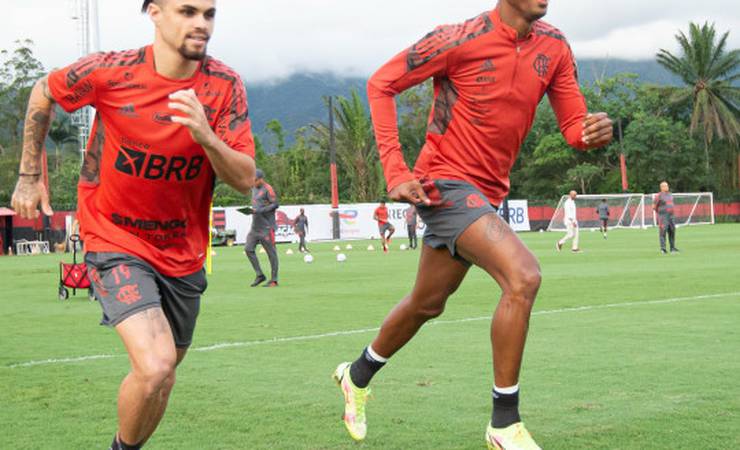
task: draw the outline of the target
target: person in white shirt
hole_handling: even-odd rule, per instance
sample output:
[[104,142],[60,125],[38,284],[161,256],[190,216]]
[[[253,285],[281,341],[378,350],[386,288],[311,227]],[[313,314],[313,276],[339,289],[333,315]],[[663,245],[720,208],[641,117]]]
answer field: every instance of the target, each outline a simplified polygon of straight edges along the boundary
[[561,251],[562,247],[568,240],[572,239],[572,252],[577,253],[581,251],[579,248],[579,230],[577,218],[577,211],[575,201],[578,193],[574,190],[570,190],[569,197],[565,202],[564,207],[564,222],[567,232],[565,236],[556,243],[556,247],[557,251]]

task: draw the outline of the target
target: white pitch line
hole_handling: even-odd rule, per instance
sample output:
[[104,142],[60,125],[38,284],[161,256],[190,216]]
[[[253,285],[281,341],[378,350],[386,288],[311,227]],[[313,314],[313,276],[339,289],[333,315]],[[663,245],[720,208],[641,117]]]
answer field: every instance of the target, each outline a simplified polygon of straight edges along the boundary
[[[636,306],[677,303],[682,302],[740,296],[740,291],[687,297],[679,297],[664,299],[582,306],[539,311],[532,312],[532,316],[547,315]],[[331,332],[319,334],[287,337],[278,337],[260,340],[239,342],[228,342],[193,348],[189,351],[206,352],[230,348],[238,348],[262,345],[291,342],[307,341],[333,337],[360,334],[379,331],[378,327]],[[124,354],[106,354],[64,358],[57,358],[31,361],[4,366],[10,369],[30,367],[44,365],[61,364],[83,362],[93,360],[108,359],[127,356]],[[492,316],[481,316],[468,318],[448,320],[433,320],[427,325],[436,325],[455,324],[478,321],[490,320]]]

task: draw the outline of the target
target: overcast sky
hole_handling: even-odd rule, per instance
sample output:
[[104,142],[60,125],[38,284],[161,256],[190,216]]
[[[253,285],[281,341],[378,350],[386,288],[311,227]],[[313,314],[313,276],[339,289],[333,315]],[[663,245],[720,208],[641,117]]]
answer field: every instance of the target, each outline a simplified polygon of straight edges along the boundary
[[[367,76],[382,63],[439,24],[460,22],[495,6],[495,0],[218,0],[216,28],[208,52],[235,68],[248,83],[282,78],[298,71],[331,71],[339,74]],[[740,47],[740,1],[734,0],[551,0],[547,21],[561,29],[570,41],[577,58],[598,57],[651,59],[659,48],[676,49],[674,35],[678,29],[686,29],[689,21],[714,21],[720,31],[735,30],[729,37],[732,48]],[[0,30],[0,49],[11,49],[15,39],[30,38],[35,41],[35,53],[48,69],[68,64],[78,57],[76,23],[71,19],[73,0],[3,0],[3,9],[5,19]],[[140,0],[99,0],[100,41],[102,50],[118,50],[143,46],[152,41],[153,28],[147,16],[139,14]]]

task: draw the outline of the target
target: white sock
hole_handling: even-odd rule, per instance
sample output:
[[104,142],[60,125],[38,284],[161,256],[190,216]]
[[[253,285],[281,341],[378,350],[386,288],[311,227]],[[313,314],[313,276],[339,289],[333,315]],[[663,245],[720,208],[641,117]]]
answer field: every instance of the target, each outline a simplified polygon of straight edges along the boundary
[[386,363],[388,360],[388,358],[383,357],[377,354],[373,349],[371,345],[368,345],[367,350],[368,355],[374,360],[380,363]]
[[518,392],[519,390],[519,385],[517,384],[513,386],[507,387],[502,388],[498,387],[494,384],[494,391],[500,394],[507,395],[514,394]]

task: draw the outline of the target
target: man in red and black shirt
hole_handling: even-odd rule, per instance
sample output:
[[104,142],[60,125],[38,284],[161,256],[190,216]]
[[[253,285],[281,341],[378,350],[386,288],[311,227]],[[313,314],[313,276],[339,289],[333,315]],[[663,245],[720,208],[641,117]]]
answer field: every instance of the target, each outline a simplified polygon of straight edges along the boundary
[[163,415],[175,378],[175,370],[191,343],[202,294],[207,285],[203,269],[209,233],[209,210],[216,176],[244,194],[254,184],[254,149],[244,85],[233,69],[206,55],[207,43],[214,29],[215,0],[146,0],[142,7],[155,25],[154,44],[136,50],[93,54],[42,79],[34,87],[29,102],[19,180],[13,198],[13,206],[25,217],[38,216],[37,205],[46,214],[52,213],[40,174],[41,150],[49,124],[54,102],[69,112],[87,105],[95,106],[96,116],[78,184],[78,216],[95,293],[103,309],[103,323],[115,328],[124,344],[131,362],[131,371],[121,384],[119,395],[119,426],[111,449],[140,448],[153,433]]
[[385,200],[381,200],[379,206],[374,210],[373,219],[377,222],[382,245],[383,251],[387,253],[391,238],[395,231],[395,227],[388,221],[388,211]]
[[[568,144],[582,150],[608,145],[612,137],[612,124],[605,113],[589,114],[577,81],[574,57],[561,31],[540,20],[548,9],[547,0],[499,0],[498,7],[458,25],[439,27],[381,67],[368,82],[368,96],[380,155],[391,200],[414,203],[426,227],[417,280],[410,294],[397,305],[385,320],[377,337],[354,363],[342,363],[334,373],[345,394],[345,424],[354,439],[364,439],[366,431],[364,405],[369,381],[390,357],[403,347],[426,321],[441,314],[447,300],[463,280],[471,263],[483,268],[500,286],[503,292],[494,316],[491,336],[494,365],[493,415],[486,434],[490,448],[538,448],[521,423],[518,411],[518,381],[530,313],[540,282],[540,268],[534,256],[495,212],[510,189],[509,174],[521,146],[532,125],[539,102],[546,93]],[[412,173],[405,164],[400,146],[394,96],[430,78],[434,79],[434,101],[425,142]]]

